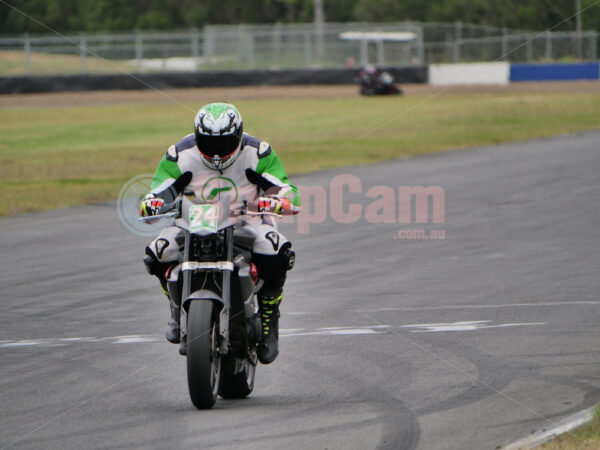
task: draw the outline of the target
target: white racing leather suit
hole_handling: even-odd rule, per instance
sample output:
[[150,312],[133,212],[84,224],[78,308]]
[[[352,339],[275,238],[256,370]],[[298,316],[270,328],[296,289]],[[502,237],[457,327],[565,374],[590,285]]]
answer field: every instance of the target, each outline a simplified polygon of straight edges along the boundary
[[[241,202],[244,198],[250,202],[266,192],[290,199],[292,213],[300,210],[300,198],[296,187],[290,184],[280,159],[268,144],[244,133],[242,139],[240,153],[232,164],[221,170],[217,170],[208,166],[197,147],[193,133],[187,136],[167,150],[157,169],[152,182],[152,193],[168,202],[173,201],[173,189],[178,193],[193,190],[202,200],[211,201],[221,193],[227,193],[233,204]],[[291,243],[278,231],[275,224],[259,223],[251,225],[256,233],[252,248],[252,259],[264,284],[258,295],[272,299],[280,298],[287,270],[284,252],[291,247]],[[176,283],[178,272],[172,270],[182,259],[183,233],[176,222],[174,226],[166,227],[146,249],[145,262],[150,273],[158,277],[166,293],[167,281]]]

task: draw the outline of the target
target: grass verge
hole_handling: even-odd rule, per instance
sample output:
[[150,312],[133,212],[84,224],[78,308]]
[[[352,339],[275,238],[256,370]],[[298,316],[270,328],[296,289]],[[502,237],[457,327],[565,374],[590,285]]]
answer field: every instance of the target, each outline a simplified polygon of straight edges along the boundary
[[541,450],[565,450],[588,449],[596,449],[600,448],[600,405],[594,411],[593,420],[569,432],[559,436],[537,448]]
[[[600,112],[600,96],[584,93],[491,93],[443,95],[428,101],[425,95],[390,98],[365,98],[357,97],[285,99],[254,99],[224,98],[236,103],[244,116],[246,131],[270,142],[291,174],[392,159],[452,149],[521,140],[598,128]],[[192,121],[199,104],[190,102],[185,106],[174,104],[114,104],[110,105],[0,108],[0,192],[4,200],[0,205],[0,216],[115,199],[124,182],[135,175],[152,172],[168,146],[192,131]],[[370,135],[390,119],[395,119]]]

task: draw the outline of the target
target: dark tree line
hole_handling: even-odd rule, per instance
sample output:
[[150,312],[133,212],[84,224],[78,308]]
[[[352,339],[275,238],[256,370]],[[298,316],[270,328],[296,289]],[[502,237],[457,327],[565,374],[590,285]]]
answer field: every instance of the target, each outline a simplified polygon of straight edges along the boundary
[[[205,24],[271,23],[309,22],[313,21],[313,0],[3,0],[16,8],[0,3],[0,34],[48,31],[40,23],[60,32],[95,31],[122,31],[136,29],[169,29],[201,27]],[[469,23],[529,30],[542,30],[553,26],[575,13],[575,0],[323,0],[326,20],[330,22],[364,21],[377,22],[410,20],[448,22],[460,20],[465,23]],[[600,29],[600,3],[582,13],[584,29]],[[570,18],[556,30],[574,30],[575,18]],[[591,5],[597,0],[582,0],[582,8]],[[35,20],[25,16],[17,9],[30,16]]]

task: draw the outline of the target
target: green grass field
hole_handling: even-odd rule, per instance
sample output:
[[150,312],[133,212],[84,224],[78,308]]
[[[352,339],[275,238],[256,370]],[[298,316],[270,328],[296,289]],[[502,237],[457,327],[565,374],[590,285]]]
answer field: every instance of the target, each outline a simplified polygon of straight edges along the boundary
[[[583,93],[480,93],[463,95],[446,94],[427,101],[424,95],[389,98],[333,98],[227,100],[234,101],[244,115],[246,131],[270,142],[291,174],[316,170],[392,159],[458,148],[470,147],[599,128],[600,96]],[[0,181],[1,191],[0,216],[117,199],[121,186],[134,175],[152,172],[168,146],[190,132],[195,111],[200,105],[191,103],[184,106],[176,104],[131,104],[41,107],[0,107]],[[365,135],[393,118],[397,118],[372,134]]]

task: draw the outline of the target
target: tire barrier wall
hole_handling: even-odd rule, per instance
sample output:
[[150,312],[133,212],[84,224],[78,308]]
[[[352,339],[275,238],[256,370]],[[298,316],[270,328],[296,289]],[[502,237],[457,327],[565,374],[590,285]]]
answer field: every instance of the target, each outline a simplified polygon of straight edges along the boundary
[[[300,70],[266,70],[170,73],[150,74],[146,73],[129,75],[125,74],[87,75],[26,76],[0,77],[0,94],[100,90],[121,90],[185,88],[214,87],[226,87],[256,85],[317,85],[356,84],[360,69],[302,69]],[[386,67],[381,69],[390,72],[398,83],[427,83],[428,73],[426,65],[413,67]]]
[[510,71],[510,82],[535,81],[549,81],[598,80],[600,77],[600,64],[597,62],[589,63],[559,64],[511,64]]

